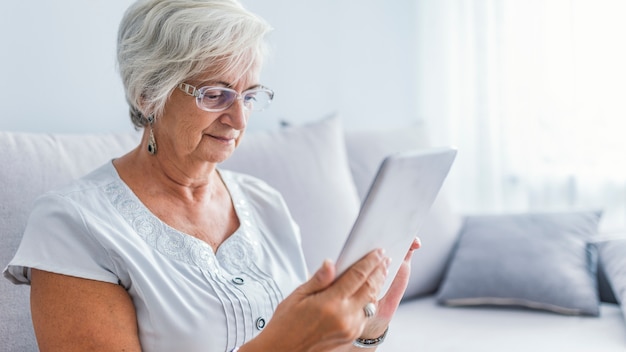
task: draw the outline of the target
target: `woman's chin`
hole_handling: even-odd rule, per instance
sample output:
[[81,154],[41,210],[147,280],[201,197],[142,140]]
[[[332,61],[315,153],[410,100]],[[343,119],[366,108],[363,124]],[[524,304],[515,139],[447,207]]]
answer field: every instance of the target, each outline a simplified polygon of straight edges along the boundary
[[234,143],[230,148],[225,148],[218,150],[214,148],[207,153],[207,161],[215,163],[221,163],[230,158],[233,153],[235,149]]
[[228,159],[232,155],[236,148],[238,144],[236,139],[220,139],[205,135],[203,142],[200,149],[201,150],[205,160],[214,163],[220,163]]

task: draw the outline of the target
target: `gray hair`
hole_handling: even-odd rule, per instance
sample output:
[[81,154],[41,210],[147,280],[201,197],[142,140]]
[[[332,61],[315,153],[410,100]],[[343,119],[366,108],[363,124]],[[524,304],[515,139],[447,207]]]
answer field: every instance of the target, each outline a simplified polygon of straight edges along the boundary
[[179,83],[201,76],[210,80],[228,76],[240,79],[261,63],[266,51],[264,37],[270,30],[269,25],[262,19],[248,11],[237,0],[139,0],[129,7],[121,22],[118,34],[117,53],[118,68],[123,82],[133,124],[140,129],[148,124],[148,116],[157,118],[162,115],[166,101]]

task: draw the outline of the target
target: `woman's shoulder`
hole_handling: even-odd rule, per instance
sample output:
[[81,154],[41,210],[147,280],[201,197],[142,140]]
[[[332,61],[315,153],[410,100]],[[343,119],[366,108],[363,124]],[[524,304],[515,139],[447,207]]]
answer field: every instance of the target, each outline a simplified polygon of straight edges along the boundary
[[42,194],[38,198],[58,197],[65,198],[81,198],[93,194],[95,190],[99,190],[117,180],[119,180],[117,173],[111,161],[110,161],[88,173],[65,184],[61,185]]

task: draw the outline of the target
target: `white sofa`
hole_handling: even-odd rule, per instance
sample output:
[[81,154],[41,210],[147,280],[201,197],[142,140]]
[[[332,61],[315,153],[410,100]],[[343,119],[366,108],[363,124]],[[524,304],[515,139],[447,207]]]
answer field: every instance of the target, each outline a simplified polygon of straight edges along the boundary
[[[547,223],[539,232],[551,240],[548,252],[541,252],[543,239],[534,233],[513,232],[534,246],[505,246],[512,241],[506,229],[517,224],[503,221],[501,216],[482,218],[463,217],[453,212],[447,204],[445,186],[419,235],[424,246],[414,255],[412,275],[407,294],[392,324],[387,340],[378,351],[626,351],[626,327],[623,310],[616,302],[626,299],[626,240],[622,238],[603,239],[594,233],[594,212],[585,213],[580,226],[569,225],[580,219],[576,213],[560,222],[550,222],[553,215],[547,215]],[[239,149],[222,167],[252,174],[263,179],[281,191],[301,228],[307,262],[312,270],[325,258],[335,258],[357,213],[360,201],[382,158],[391,152],[428,147],[421,125],[383,131],[344,131],[338,118],[333,117],[299,126],[248,133]],[[0,132],[0,235],[4,242],[0,249],[0,267],[4,268],[17,248],[33,199],[43,192],[79,176],[134,147],[139,139],[138,133],[90,135],[65,135]],[[30,320],[27,286],[15,286],[6,280],[0,280],[0,351],[37,351]],[[596,273],[598,255],[603,268]],[[516,221],[525,220],[526,214],[519,214]],[[489,290],[501,295],[494,298]],[[489,226],[489,220],[499,225]]]

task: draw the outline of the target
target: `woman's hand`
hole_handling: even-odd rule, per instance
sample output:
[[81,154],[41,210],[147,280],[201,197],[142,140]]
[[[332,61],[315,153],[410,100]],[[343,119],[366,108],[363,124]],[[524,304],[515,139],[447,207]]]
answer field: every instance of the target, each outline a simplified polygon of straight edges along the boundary
[[310,280],[299,287],[279,305],[271,320],[261,334],[247,344],[241,347],[240,352],[255,351],[329,351],[349,345],[362,334],[368,321],[362,308],[368,303],[375,302],[386,277],[389,260],[380,249],[371,252],[356,263],[337,279],[334,265],[327,260]]
[[420,248],[421,244],[417,237],[413,242],[402,263],[389,289],[383,298],[378,302],[376,315],[368,321],[361,338],[376,338],[380,336],[384,333],[396,311],[408,284],[411,269],[410,262],[414,251]]
[[368,303],[376,302],[381,288],[386,278],[389,259],[379,250],[371,252],[347,270],[342,276],[335,280],[336,272],[333,264],[327,260],[311,279],[297,289],[279,305],[271,321],[260,335],[241,348],[239,352],[258,351],[342,351],[351,349],[353,341],[357,338],[375,338],[383,334],[394,314],[407,287],[410,271],[410,261],[413,251],[421,246],[419,241],[415,239],[387,293],[377,304],[377,312],[374,317],[366,318],[363,308]]

